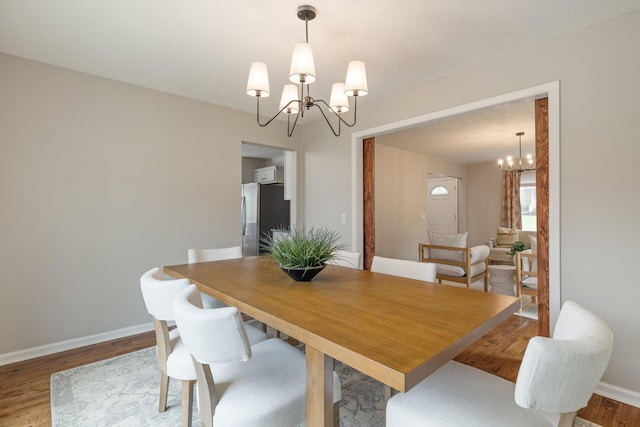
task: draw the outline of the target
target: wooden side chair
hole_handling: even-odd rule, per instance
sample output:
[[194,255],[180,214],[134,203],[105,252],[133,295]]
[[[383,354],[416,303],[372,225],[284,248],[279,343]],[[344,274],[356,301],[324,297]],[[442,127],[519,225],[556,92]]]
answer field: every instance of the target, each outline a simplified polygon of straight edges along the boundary
[[419,262],[435,263],[437,267],[436,277],[441,284],[443,280],[464,284],[468,290],[473,283],[479,280],[483,280],[484,286],[484,292],[488,291],[487,261],[490,251],[489,247],[485,245],[480,245],[473,247],[462,247],[432,244],[430,243],[419,243]]
[[[173,303],[177,326],[184,341],[192,356],[197,378],[199,410],[203,426],[228,427],[238,426],[249,427],[295,427],[306,422],[306,361],[303,353],[280,339],[274,338],[250,346],[240,314],[235,307],[208,309],[201,308],[200,294],[195,285],[190,285],[176,296]],[[334,422],[339,422],[337,417],[341,393],[340,379],[334,371],[333,382]]]
[[516,252],[516,275],[516,296],[521,299],[521,306],[520,310],[522,310],[523,305],[522,301],[523,295],[531,297],[532,302],[536,303],[537,293],[537,267],[536,254],[531,253],[531,251]]
[[487,427],[537,427],[546,426],[567,427],[572,426],[578,410],[586,406],[609,362],[613,346],[613,332],[602,319],[573,301],[566,301],[562,308],[552,338],[534,337],[529,341],[515,384],[499,377],[454,361],[449,362],[406,393],[398,393],[389,399],[386,409],[386,427],[431,426],[445,427],[462,426]]

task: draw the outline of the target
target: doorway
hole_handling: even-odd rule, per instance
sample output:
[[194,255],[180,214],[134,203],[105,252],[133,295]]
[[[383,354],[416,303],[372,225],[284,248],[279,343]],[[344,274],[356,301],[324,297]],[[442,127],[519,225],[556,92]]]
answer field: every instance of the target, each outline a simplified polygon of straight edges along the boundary
[[540,330],[547,333],[556,320],[561,306],[560,289],[560,269],[559,254],[560,250],[559,209],[559,146],[560,142],[559,121],[559,81],[549,83],[443,110],[432,113],[358,132],[352,134],[352,200],[352,215],[354,222],[352,233],[353,248],[363,252],[363,238],[364,234],[363,223],[363,158],[362,154],[363,140],[417,126],[424,123],[484,108],[531,97],[538,99],[548,97],[546,116],[548,121],[545,125],[547,129],[548,149],[546,153],[548,160],[547,174],[548,190],[548,229],[546,246],[548,265],[548,299],[545,303],[547,310],[540,318]]
[[428,231],[440,234],[454,234],[458,233],[458,179],[450,177],[444,177],[440,178],[429,178],[427,183],[428,201]]
[[295,228],[297,216],[297,202],[296,198],[297,190],[297,155],[296,151],[270,146],[245,142],[241,142],[242,153],[241,158],[242,163],[241,168],[242,180],[242,184],[256,182],[256,178],[254,174],[255,170],[269,166],[275,166],[279,174],[277,180],[284,183],[284,199],[290,201],[290,226]]

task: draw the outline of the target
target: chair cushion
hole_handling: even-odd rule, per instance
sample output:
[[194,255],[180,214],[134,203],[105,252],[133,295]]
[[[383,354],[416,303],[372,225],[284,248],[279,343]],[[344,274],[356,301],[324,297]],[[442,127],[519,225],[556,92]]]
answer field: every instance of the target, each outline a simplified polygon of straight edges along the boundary
[[267,339],[267,334],[259,328],[255,327],[244,322],[245,328],[249,341],[252,346]]
[[497,246],[504,248],[510,248],[518,239],[518,231],[516,227],[511,228],[511,229],[503,227],[497,227]]
[[523,280],[522,279],[522,283],[523,287],[531,289],[537,289],[537,277],[529,277]]
[[[270,339],[252,346],[252,358],[246,361],[211,365],[219,401],[215,409],[213,424],[217,426],[270,427],[293,426],[305,423],[306,411],[306,361],[303,353],[279,339]],[[341,398],[341,386],[339,378],[334,372],[333,402],[338,402]]]
[[[178,380],[195,380],[196,376],[191,357],[191,355],[181,339],[177,328],[173,328],[169,333],[172,350],[167,359],[167,375]],[[267,335],[261,330],[245,323],[245,329],[251,345],[267,340]]]
[[[479,245],[471,248],[471,263],[478,263],[471,266],[471,278],[486,271],[486,263],[478,261],[483,261],[489,256],[490,248],[485,245]],[[464,277],[466,273],[464,268],[457,266],[442,264],[436,264],[438,274],[456,277]]]
[[486,427],[533,427],[554,426],[553,422],[558,420],[558,416],[538,411],[521,408],[515,403],[514,396],[515,384],[501,378],[457,362],[451,361],[406,393],[398,393],[388,400],[386,412],[386,427],[458,427],[463,426]]
[[437,274],[455,277],[465,277],[465,272],[464,268],[456,266],[444,264],[436,264],[436,268]]
[[[434,245],[447,246],[466,248],[467,244],[468,233],[467,232],[455,234],[441,234],[433,232],[429,232],[429,243]],[[464,262],[464,252],[458,251],[439,249],[430,249],[430,258],[461,262]]]
[[[443,264],[436,264],[437,268],[437,274],[445,275],[455,277],[464,277],[466,274],[464,268],[456,266],[449,265]],[[486,271],[486,263],[479,263],[471,266],[471,273],[470,277],[473,277]]]
[[201,293],[202,304],[203,308],[207,309],[220,308],[226,307],[229,305],[227,305],[221,301],[205,293]]
[[171,345],[171,352],[168,356],[167,361],[167,376],[180,380],[195,380],[196,378],[195,370],[193,364],[189,351],[181,339],[177,328],[173,328],[169,333]]

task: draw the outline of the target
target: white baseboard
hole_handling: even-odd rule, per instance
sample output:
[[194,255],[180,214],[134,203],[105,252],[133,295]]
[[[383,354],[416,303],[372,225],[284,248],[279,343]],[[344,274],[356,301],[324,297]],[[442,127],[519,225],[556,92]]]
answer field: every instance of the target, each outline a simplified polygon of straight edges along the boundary
[[640,408],[640,393],[632,390],[626,389],[613,385],[601,382],[597,386],[595,392],[597,394],[623,403],[629,405]]
[[79,338],[64,341],[27,349],[17,351],[0,355],[0,366],[18,362],[30,359],[94,344],[138,334],[153,330],[153,323],[139,325]]

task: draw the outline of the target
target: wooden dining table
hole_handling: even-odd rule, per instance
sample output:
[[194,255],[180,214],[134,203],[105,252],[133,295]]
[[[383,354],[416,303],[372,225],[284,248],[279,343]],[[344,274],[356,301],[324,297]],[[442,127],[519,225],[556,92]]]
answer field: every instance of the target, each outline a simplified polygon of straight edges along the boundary
[[333,426],[333,374],[334,358],[400,392],[407,391],[457,355],[475,341],[506,319],[520,307],[518,298],[349,268],[329,265],[310,282],[295,282],[275,265],[262,257],[248,257],[239,259],[163,267],[165,273],[175,278],[187,278],[202,291],[305,344],[307,375],[307,427]]

